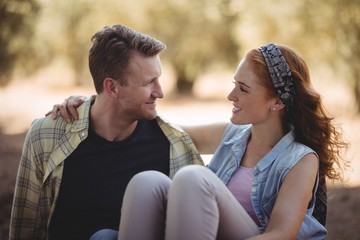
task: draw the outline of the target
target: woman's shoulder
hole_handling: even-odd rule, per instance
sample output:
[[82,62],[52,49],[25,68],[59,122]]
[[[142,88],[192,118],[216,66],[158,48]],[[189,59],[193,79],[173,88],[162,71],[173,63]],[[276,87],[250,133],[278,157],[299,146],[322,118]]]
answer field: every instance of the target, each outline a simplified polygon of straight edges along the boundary
[[291,168],[308,154],[313,154],[317,156],[317,154],[314,150],[307,146],[301,143],[297,142],[293,142],[285,149],[279,155],[277,163],[278,165],[287,166]]
[[227,127],[224,133],[223,140],[228,140],[236,138],[240,138],[244,136],[245,135],[249,134],[251,129],[251,125],[237,125],[230,123]]
[[314,150],[310,147],[304,144],[299,142],[296,140],[295,131],[293,127],[292,127],[290,131],[286,134],[280,142],[288,146],[289,147],[285,148],[285,152],[289,152],[294,153],[303,154],[305,155],[309,153],[314,153],[316,154]]

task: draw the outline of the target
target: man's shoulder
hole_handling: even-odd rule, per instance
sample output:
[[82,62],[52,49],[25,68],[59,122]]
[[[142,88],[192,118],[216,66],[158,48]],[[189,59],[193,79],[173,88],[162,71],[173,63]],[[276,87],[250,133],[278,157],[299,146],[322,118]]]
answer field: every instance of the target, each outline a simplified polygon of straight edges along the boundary
[[59,117],[55,120],[53,120],[49,115],[48,117],[44,117],[35,119],[32,123],[28,131],[27,137],[32,139],[32,141],[37,140],[50,139],[61,138],[61,137],[64,133],[68,127],[67,125],[68,125],[66,121],[61,117]]
[[57,119],[53,119],[49,116],[44,117],[35,119],[32,123],[30,129],[30,131],[43,131],[47,132],[52,131],[60,132],[69,129],[73,126],[77,128],[82,127],[87,124],[84,124],[89,121],[89,111],[91,103],[91,99],[89,99],[83,104],[78,108],[79,115],[79,119],[77,120],[72,121],[71,123],[67,123],[60,113],[58,113]]
[[59,116],[58,117],[56,120],[54,120],[49,116],[46,117],[38,118],[33,121],[31,125],[31,129],[35,130],[46,129],[59,129],[66,128],[67,123],[63,117]]
[[159,123],[160,128],[166,131],[168,131],[172,133],[185,133],[185,132],[180,126],[170,122],[162,117],[158,116],[156,118],[158,125]]

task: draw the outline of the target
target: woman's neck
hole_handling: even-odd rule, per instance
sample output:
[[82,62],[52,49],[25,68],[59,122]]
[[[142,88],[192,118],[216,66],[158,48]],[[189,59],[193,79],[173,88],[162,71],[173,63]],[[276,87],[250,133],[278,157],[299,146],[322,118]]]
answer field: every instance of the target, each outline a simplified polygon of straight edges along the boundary
[[279,142],[286,133],[286,132],[282,126],[275,126],[271,128],[267,128],[263,129],[261,128],[252,126],[251,134],[248,140],[247,147],[243,156],[241,163],[242,166],[247,167],[255,167],[260,160],[269,152],[270,152],[275,145]]

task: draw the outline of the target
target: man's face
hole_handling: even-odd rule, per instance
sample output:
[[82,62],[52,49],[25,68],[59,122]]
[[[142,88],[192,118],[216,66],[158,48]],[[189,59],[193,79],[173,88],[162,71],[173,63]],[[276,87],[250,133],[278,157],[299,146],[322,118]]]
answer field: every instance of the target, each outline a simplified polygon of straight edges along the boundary
[[134,53],[130,60],[127,70],[124,74],[124,76],[127,81],[127,85],[121,87],[121,93],[119,97],[120,110],[123,117],[127,117],[133,120],[147,119],[149,120],[153,119],[157,116],[156,107],[156,102],[157,98],[163,98],[164,94],[160,85],[159,80],[161,73],[161,62],[158,55],[149,57],[138,53]]

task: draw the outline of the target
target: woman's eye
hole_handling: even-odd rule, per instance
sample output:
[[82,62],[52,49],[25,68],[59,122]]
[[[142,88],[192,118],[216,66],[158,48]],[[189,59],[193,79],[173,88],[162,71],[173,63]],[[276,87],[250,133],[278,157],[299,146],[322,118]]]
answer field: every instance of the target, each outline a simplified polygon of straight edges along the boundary
[[238,84],[238,86],[240,90],[240,91],[244,92],[248,92],[247,91],[242,85],[242,84],[235,81],[233,81],[234,85],[237,86]]
[[240,90],[243,92],[247,92],[247,90],[242,87],[240,87]]

